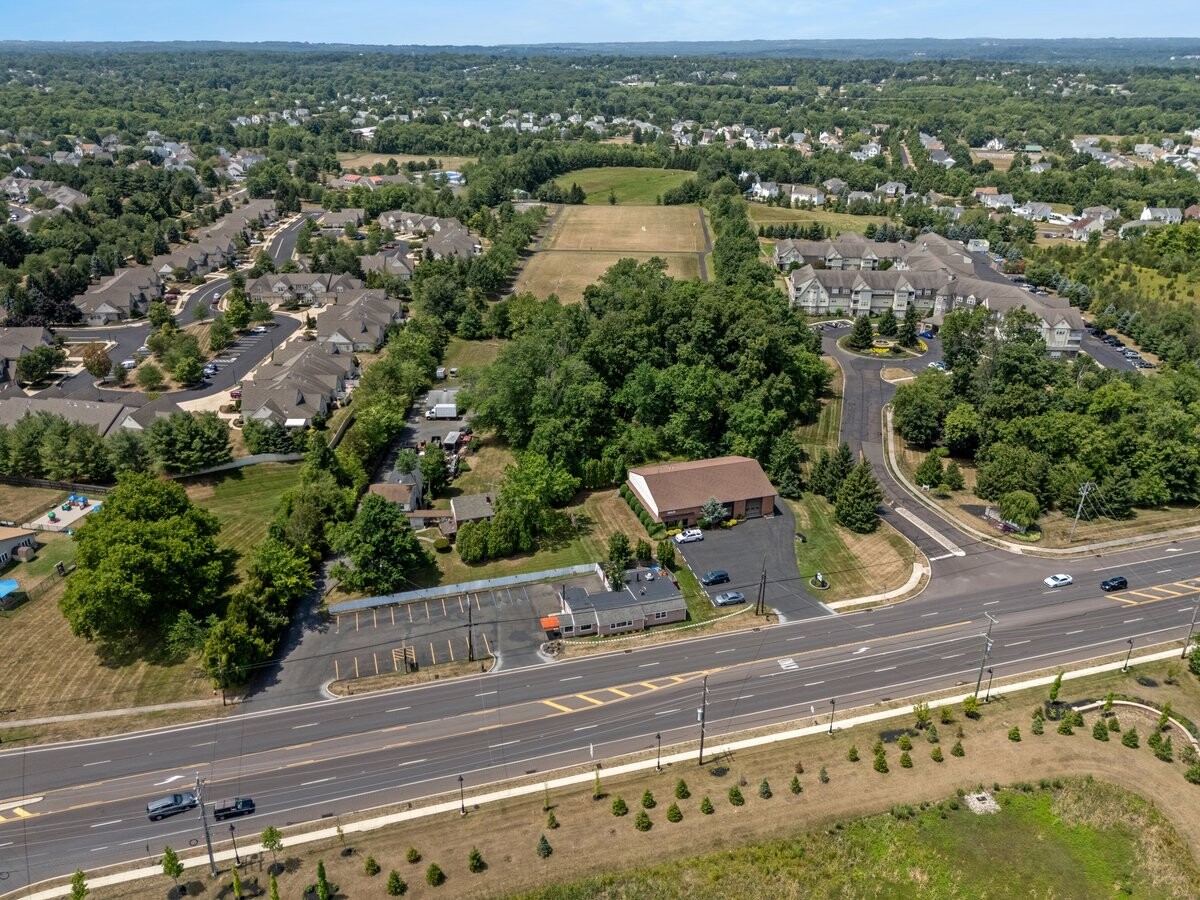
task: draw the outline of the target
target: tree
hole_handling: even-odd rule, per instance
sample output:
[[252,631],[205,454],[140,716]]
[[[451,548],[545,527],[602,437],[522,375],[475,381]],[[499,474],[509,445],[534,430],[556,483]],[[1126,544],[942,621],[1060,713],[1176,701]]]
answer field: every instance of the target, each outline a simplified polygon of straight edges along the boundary
[[112,372],[112,362],[102,343],[92,342],[83,347],[81,356],[84,367],[94,378],[102,378]]
[[1049,699],[1050,703],[1054,704],[1058,702],[1058,698],[1060,693],[1064,675],[1064,671],[1059,671],[1052,683],[1049,692]]
[[90,892],[86,882],[86,875],[81,869],[77,869],[73,875],[71,881],[71,900],[84,900]]
[[227,302],[225,313],[225,317],[230,327],[236,330],[241,330],[246,328],[250,322],[251,314],[250,306],[242,292],[231,290]]
[[915,719],[916,727],[921,730],[929,728],[932,722],[932,714],[928,702],[923,700],[914,701],[913,708],[913,714]]
[[940,373],[930,371],[919,375],[916,381],[898,387],[893,403],[894,419],[897,430],[905,440],[919,447],[928,447],[935,443],[939,436],[951,391],[950,379]]
[[639,810],[634,820],[635,829],[641,832],[649,831],[652,827],[652,821],[645,810]]
[[851,331],[846,340],[847,346],[853,349],[862,351],[870,348],[873,344],[875,337],[868,315],[864,314],[856,317]]
[[231,456],[228,424],[212,411],[196,415],[179,411],[165,418],[156,418],[145,431],[145,445],[157,468],[171,474],[194,472],[229,461]]
[[186,356],[179,360],[172,370],[172,377],[181,384],[190,385],[197,383],[203,378],[203,370],[199,359],[193,356]]
[[978,699],[974,696],[968,696],[963,701],[963,711],[965,716],[970,719],[978,719],[980,716]]
[[739,807],[745,805],[745,800],[738,786],[734,785],[728,790],[728,799],[732,806]]
[[946,466],[942,473],[941,482],[938,489],[944,492],[959,491],[964,489],[964,481],[962,473],[956,461],[951,460]]
[[613,801],[611,806],[612,814],[617,817],[624,817],[628,812],[628,808],[626,803],[621,796],[617,796]]
[[710,815],[714,813],[715,809],[709,797],[706,795],[701,799],[700,809],[703,815]]
[[675,546],[673,541],[669,538],[664,538],[657,543],[655,549],[655,557],[662,566],[669,570],[673,570],[676,562]]
[[902,321],[899,325],[897,331],[897,341],[901,347],[908,348],[916,347],[918,342],[918,314],[915,304],[909,303]]
[[1016,490],[1003,494],[999,500],[999,508],[1002,518],[1023,529],[1027,528],[1035,524],[1040,514],[1040,508],[1038,500],[1033,494],[1023,490]]
[[918,466],[914,473],[914,477],[918,485],[935,487],[941,484],[943,475],[942,461],[942,453],[935,449],[928,454]]
[[536,846],[536,852],[540,859],[547,859],[553,852],[552,848],[545,835],[541,834]]
[[209,348],[212,353],[219,353],[229,347],[234,338],[232,330],[225,315],[219,314],[214,317],[210,326],[209,337]]
[[449,481],[449,470],[445,453],[440,446],[432,446],[427,448],[424,454],[420,459],[420,468],[423,482],[427,488],[431,497],[435,497],[445,491]]
[[468,870],[472,873],[480,873],[486,869],[486,864],[478,848],[472,847],[468,855]]
[[162,870],[165,875],[172,878],[174,883],[178,888],[178,879],[183,873],[184,867],[176,852],[169,845],[164,847],[162,862]]
[[164,385],[164,376],[162,371],[154,362],[148,361],[141,364],[137,369],[136,380],[139,387],[147,391],[156,391]]
[[283,845],[281,832],[274,826],[269,826],[260,834],[260,842],[263,848],[272,853],[272,869],[276,868],[278,864],[277,859],[277,853],[283,850]]
[[641,804],[644,809],[651,809],[656,807],[656,801],[652,792],[649,790],[645,790],[641,799]]
[[961,401],[946,414],[942,429],[947,448],[952,455],[971,458],[974,454],[979,440],[980,423],[979,414],[971,404]]
[[758,794],[761,799],[769,799],[774,795],[770,787],[768,780],[764,778],[759,785]]
[[878,334],[883,337],[893,337],[897,335],[899,330],[899,323],[891,307],[886,307],[880,318],[877,327]]
[[390,871],[387,884],[387,892],[389,896],[401,896],[407,892],[407,884],[397,871],[393,869]]
[[119,386],[123,386],[127,383],[128,377],[128,371],[121,361],[113,361],[110,372],[112,376],[114,383]]
[[879,519],[877,509],[883,498],[883,494],[871,470],[869,462],[864,460],[849,473],[838,492],[835,503],[835,517],[838,523],[854,532],[864,534],[874,531],[878,524]]
[[[234,900],[243,900],[243,891],[240,877],[240,873],[236,865],[232,871],[232,882],[231,889]],[[321,900],[328,900],[329,896],[327,891],[326,894]]]
[[668,808],[666,815],[666,817],[669,822],[676,823],[682,821],[683,815],[677,803],[672,803]]
[[725,506],[718,500],[714,497],[710,497],[701,505],[701,518],[710,523],[717,523],[723,520],[725,516]]
[[59,348],[46,345],[38,345],[29,352],[18,358],[16,365],[16,372],[17,380],[26,384],[37,384],[46,380],[54,370],[65,364],[66,360],[66,353]]
[[437,887],[443,884],[446,878],[445,874],[436,863],[432,863],[426,868],[425,878],[427,883],[432,887]]
[[623,532],[615,532],[609,537],[608,546],[608,563],[615,570],[623,574],[629,563],[632,555],[628,538]]
[[806,456],[793,431],[787,429],[773,442],[768,467],[768,474],[781,496],[795,500],[801,496],[804,486],[801,469]]
[[417,570],[433,563],[432,557],[416,537],[400,507],[378,495],[367,494],[353,520],[340,526],[335,530],[332,546],[335,551],[349,557],[351,568],[339,561],[331,571],[332,576],[354,591],[373,591],[381,594],[397,591],[411,580],[409,576]]
[[269,900],[280,900],[276,873],[272,870],[269,874]]

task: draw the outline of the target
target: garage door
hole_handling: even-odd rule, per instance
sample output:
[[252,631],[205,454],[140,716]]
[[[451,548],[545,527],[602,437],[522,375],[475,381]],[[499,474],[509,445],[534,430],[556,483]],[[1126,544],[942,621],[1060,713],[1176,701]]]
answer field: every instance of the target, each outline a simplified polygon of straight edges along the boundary
[[747,518],[760,517],[762,514],[762,501],[760,497],[756,499],[747,500],[745,507],[745,515]]

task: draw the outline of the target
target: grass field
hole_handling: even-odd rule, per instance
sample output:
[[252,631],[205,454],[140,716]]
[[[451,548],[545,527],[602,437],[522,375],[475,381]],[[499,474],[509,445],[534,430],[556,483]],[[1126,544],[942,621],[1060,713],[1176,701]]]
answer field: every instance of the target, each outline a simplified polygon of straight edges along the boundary
[[[953,723],[939,725],[944,762],[933,762],[927,735],[913,735],[912,769],[899,766],[898,732],[911,722],[897,719],[736,751],[697,766],[694,758],[623,776],[610,769],[626,759],[606,760],[600,772],[603,801],[592,800],[592,782],[548,792],[560,828],[547,829],[543,792],[481,806],[472,805],[473,785],[466,785],[467,817],[451,812],[344,838],[355,852],[346,857],[338,840],[285,849],[286,871],[278,878],[281,896],[296,897],[313,881],[318,858],[323,860],[330,879],[349,898],[382,896],[388,871],[395,868],[409,885],[408,896],[583,898],[681,898],[1020,897],[1091,898],[1117,896],[1190,898],[1200,895],[1195,853],[1200,844],[1200,818],[1195,815],[1195,788],[1182,780],[1183,764],[1158,762],[1144,742],[1138,750],[1091,739],[1092,711],[1074,735],[1030,734],[1030,710],[1046,698],[1045,688],[1007,694],[999,683],[977,722],[952,709]],[[1200,718],[1200,683],[1189,677],[1168,680],[1170,663],[1156,663],[1065,682],[1062,699],[1068,703],[1113,692]],[[149,900],[163,896],[165,880],[159,874],[143,882],[93,891],[94,900]],[[1001,813],[977,817],[956,794],[985,785],[994,791]],[[188,869],[189,895],[218,896],[230,880],[227,870],[214,882],[199,868]],[[652,829],[639,833],[631,820],[645,790],[653,791]],[[1158,717],[1116,707],[1123,728],[1136,727],[1144,738]],[[873,771],[870,747],[882,738],[891,771]],[[244,865],[241,880],[267,881],[262,856]],[[423,871],[434,862],[447,874],[444,888],[427,888]],[[466,855],[474,846],[488,865],[478,875],[468,872]],[[610,803],[620,795],[632,809],[623,819],[612,816]],[[554,852],[541,861],[533,849],[544,833]],[[371,854],[384,874],[365,876],[362,861]],[[731,806],[727,791],[740,783],[745,805]],[[961,727],[964,758],[948,753]],[[792,794],[788,786],[799,762],[801,794]],[[671,824],[665,813],[677,801],[683,820]],[[677,780],[684,779],[691,796],[675,801]],[[424,855],[418,865],[404,861],[408,846]],[[774,796],[761,799],[757,787],[767,778]],[[1024,739],[1012,743],[1006,733],[1018,724]],[[714,717],[709,737],[728,733]],[[715,808],[711,816],[699,812],[705,795]],[[858,747],[860,762],[846,759],[851,745]],[[793,725],[824,724],[805,715]],[[639,758],[653,760],[654,743]],[[588,765],[561,774],[589,773]]]
[[463,370],[470,368],[482,368],[495,361],[506,341],[500,339],[474,340],[466,340],[456,337],[452,337],[447,347],[443,363],[446,368],[454,367]]
[[794,222],[807,224],[815,221],[833,229],[835,234],[849,232],[863,233],[869,223],[878,225],[887,222],[887,218],[880,216],[857,216],[846,213],[837,213],[820,210],[807,210],[768,206],[756,203],[748,203],[747,209],[750,220],[755,229],[760,225],[784,224]]
[[822,449],[833,449],[838,445],[842,415],[844,377],[840,366],[834,357],[825,356],[821,359],[833,372],[828,391],[828,395],[820,400],[821,409],[816,422],[798,427],[795,432],[798,440],[811,459],[815,458]]
[[667,262],[667,273],[673,277],[686,280],[698,278],[700,274],[698,259],[695,254],[663,253],[542,251],[534,255],[525,266],[517,280],[514,289],[515,293],[529,292],[542,299],[554,293],[564,302],[577,302],[582,300],[584,289],[598,280],[602,274],[622,258],[633,258],[643,262],[657,255]]
[[395,159],[398,165],[403,167],[406,162],[425,162],[430,158],[437,160],[445,171],[460,171],[465,164],[477,162],[477,157],[461,156],[449,156],[437,154],[430,154],[426,155],[397,153],[393,154],[339,152],[337,157],[343,169],[354,169],[362,167],[372,167],[376,162],[386,164],[389,159]]
[[192,501],[216,515],[222,526],[218,539],[218,545],[236,550],[244,555],[239,562],[239,570],[245,565],[247,553],[264,539],[278,501],[284,492],[295,484],[298,477],[298,465],[285,463],[263,463],[223,473],[211,478],[189,479],[186,483],[187,492]]
[[586,204],[608,206],[610,191],[615,193],[619,205],[654,205],[664,191],[678,186],[696,173],[685,170],[637,168],[633,167],[602,167],[579,170],[557,177],[555,181],[565,190],[569,190],[572,184],[577,184],[587,195]]
[[68,492],[53,489],[23,486],[13,486],[0,484],[0,519],[20,524],[31,521],[38,516],[43,514],[66,499]]
[[543,250],[574,250],[661,253],[698,253],[705,250],[705,230],[698,207],[688,206],[635,208],[606,205],[602,207],[566,206],[543,242]]
[[977,163],[983,160],[988,160],[996,171],[1008,171],[1011,167],[1013,163],[1015,155],[1015,151],[991,151],[985,150],[979,151],[971,149],[970,152],[970,158],[973,163]]

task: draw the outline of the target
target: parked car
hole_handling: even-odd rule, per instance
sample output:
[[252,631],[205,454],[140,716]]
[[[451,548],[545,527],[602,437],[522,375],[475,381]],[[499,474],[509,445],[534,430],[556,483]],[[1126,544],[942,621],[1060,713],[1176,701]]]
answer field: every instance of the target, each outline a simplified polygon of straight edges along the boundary
[[930,339],[934,337],[934,334],[930,331],[924,331],[920,332],[918,336],[923,339]]
[[259,335],[266,334],[267,330],[264,326],[259,325],[254,327],[250,329],[249,334]]
[[703,585],[710,586],[730,582],[730,575],[724,570],[713,570],[704,574],[700,580]]
[[230,397],[233,399],[240,399],[242,396],[242,392],[240,389],[230,390]]
[[214,806],[213,814],[215,820],[219,821],[255,813],[256,807],[253,798],[235,798],[230,801],[224,801]]
[[148,355],[151,353],[151,349],[147,345],[143,344],[144,345],[139,346],[135,352],[139,354]]
[[700,529],[694,528],[689,528],[682,531],[674,537],[675,544],[683,544],[692,542],[703,541],[704,537],[703,533]]
[[744,603],[746,599],[744,594],[739,591],[727,591],[715,596],[712,601],[715,606],[719,607],[739,604]]
[[1045,578],[1043,582],[1047,587],[1056,588],[1066,586],[1073,584],[1073,579],[1070,575],[1060,573]]
[[1101,582],[1101,589],[1106,592],[1128,589],[1128,582],[1126,577],[1122,576],[1113,576]]

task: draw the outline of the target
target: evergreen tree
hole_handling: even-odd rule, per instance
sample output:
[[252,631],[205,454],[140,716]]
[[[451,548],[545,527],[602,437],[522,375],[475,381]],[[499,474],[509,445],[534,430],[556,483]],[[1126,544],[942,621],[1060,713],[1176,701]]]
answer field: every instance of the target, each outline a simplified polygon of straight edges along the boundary
[[940,488],[945,491],[959,491],[964,489],[964,480],[961,470],[958,465],[954,460],[950,460],[945,467],[942,473],[941,478]]
[[837,522],[855,533],[867,534],[874,531],[878,524],[879,519],[877,508],[883,499],[883,494],[871,470],[870,464],[864,459],[847,477],[838,491],[835,503],[835,515]]
[[[401,896],[407,892],[407,884],[397,871],[393,869],[390,871],[387,886],[387,894],[390,896]],[[274,882],[274,876],[272,878]]]
[[548,858],[553,852],[552,848],[545,835],[541,834],[536,846],[536,851],[538,856],[543,859]]
[[918,338],[917,326],[918,322],[918,315],[915,305],[910,303],[907,308],[902,322],[899,327],[897,334],[897,341],[901,347],[910,348],[917,346]]
[[780,434],[773,444],[768,465],[768,474],[781,496],[791,499],[800,498],[804,487],[801,472],[801,466],[805,458],[804,451],[795,435],[790,429]]
[[847,346],[856,350],[866,350],[872,346],[875,335],[868,315],[864,314],[856,317],[851,331],[846,340]]
[[878,334],[883,337],[893,337],[897,335],[899,327],[899,323],[891,307],[887,307],[880,317],[877,327]]
[[931,486],[936,487],[942,483],[943,475],[943,469],[940,452],[935,449],[926,455],[915,471],[914,477],[918,486]]

